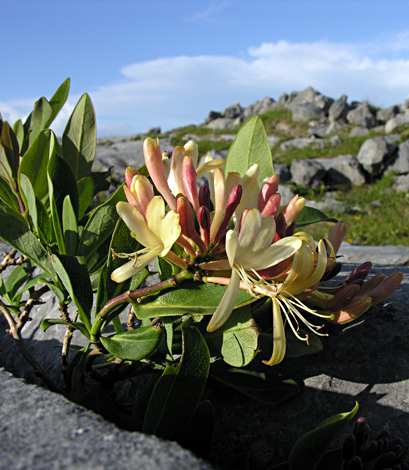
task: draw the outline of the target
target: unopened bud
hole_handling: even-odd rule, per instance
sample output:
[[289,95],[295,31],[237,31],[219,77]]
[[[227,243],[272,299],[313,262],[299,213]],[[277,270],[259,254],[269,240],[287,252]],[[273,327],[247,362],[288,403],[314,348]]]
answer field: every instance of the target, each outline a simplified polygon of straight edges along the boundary
[[199,202],[200,206],[204,206],[208,208],[210,212],[210,190],[208,186],[204,184],[200,187],[199,194]]
[[[260,191],[258,199],[258,211],[262,212],[270,198],[277,193],[278,188],[279,184],[279,175],[273,175],[266,180],[263,185]],[[276,215],[275,214],[268,214],[270,215]]]
[[202,238],[204,239],[206,247],[208,247],[210,243],[210,212],[208,208],[202,205],[197,213],[197,217],[201,230]]
[[215,244],[220,240],[221,236],[225,232],[232,217],[236,209],[240,202],[242,195],[242,188],[238,183],[232,190],[229,195],[223,220],[221,223],[217,233],[214,239]]
[[191,156],[185,156],[183,160],[182,171],[183,180],[183,184],[185,191],[186,196],[192,205],[196,213],[198,212],[200,206],[199,201],[196,182],[196,171]]
[[372,301],[372,305],[376,305],[384,300],[388,297],[398,288],[402,281],[403,277],[403,273],[398,271],[397,271],[384,280],[381,284],[371,291],[366,294],[371,297]]
[[353,434],[349,434],[345,439],[342,448],[342,457],[344,461],[348,461],[352,459],[355,455],[356,447],[356,439],[354,435]]
[[296,219],[304,207],[306,202],[305,198],[301,197],[297,195],[282,209],[280,213],[284,215],[286,222],[286,227],[289,227]]
[[360,457],[356,456],[354,458],[350,460],[346,467],[346,470],[363,470],[363,465],[361,460]]
[[347,229],[347,225],[344,223],[339,222],[335,224],[335,225],[328,236],[328,238],[332,245],[334,249],[335,253],[337,253],[344,238],[346,234]]
[[365,418],[361,417],[357,419],[357,422],[354,428],[353,433],[356,438],[356,440],[357,448],[360,449],[363,444],[368,440],[369,432],[369,426],[367,423]]
[[261,212],[262,217],[267,216],[265,215],[275,216],[279,208],[281,200],[281,198],[280,194],[276,193],[269,198]]
[[185,154],[191,156],[192,158],[193,164],[195,168],[197,166],[198,156],[198,147],[197,143],[192,140],[190,140],[184,145],[185,153]]
[[132,181],[134,177],[135,176],[139,174],[137,170],[135,168],[131,167],[127,167],[125,171],[125,177],[126,185],[130,190],[132,182]]
[[167,179],[163,165],[161,152],[158,139],[156,143],[152,138],[146,138],[144,142],[143,148],[146,166],[151,177],[157,189],[161,193],[168,204],[171,210],[176,210],[176,201],[171,192],[167,182]]

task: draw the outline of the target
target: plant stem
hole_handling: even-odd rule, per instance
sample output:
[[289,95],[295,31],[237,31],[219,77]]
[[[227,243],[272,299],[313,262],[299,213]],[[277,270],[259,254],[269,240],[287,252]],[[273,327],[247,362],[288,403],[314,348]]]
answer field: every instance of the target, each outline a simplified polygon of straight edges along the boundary
[[184,270],[179,273],[158,284],[132,291],[128,291],[113,299],[108,302],[105,305],[96,316],[90,332],[91,336],[91,342],[98,346],[99,342],[100,332],[103,323],[112,309],[123,303],[128,303],[138,298],[170,288],[177,286],[185,280],[189,279],[193,279],[194,274],[186,270]]

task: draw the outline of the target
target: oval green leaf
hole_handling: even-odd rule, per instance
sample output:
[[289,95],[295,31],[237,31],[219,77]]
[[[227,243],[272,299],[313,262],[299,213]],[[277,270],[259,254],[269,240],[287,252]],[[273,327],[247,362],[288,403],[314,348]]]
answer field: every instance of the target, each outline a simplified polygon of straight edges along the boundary
[[120,359],[138,361],[142,360],[156,350],[161,340],[164,333],[162,329],[157,329],[152,326],[147,326],[115,335],[109,338],[101,337],[101,342],[106,350],[114,356]]
[[[140,303],[133,301],[133,308],[136,315],[141,320],[158,316],[167,316],[188,314],[210,314],[214,312],[219,304],[226,290],[226,286],[222,286],[217,284],[196,282],[192,281],[185,281],[181,286],[164,291],[158,294],[145,297]],[[257,300],[245,290],[240,290],[236,303],[236,308]]]
[[311,224],[321,222],[333,222],[335,223],[339,221],[335,218],[331,218],[327,216],[321,211],[315,208],[305,206],[304,208],[298,216],[296,220],[296,226],[297,228],[305,226]]
[[258,116],[251,116],[243,125],[238,132],[235,139],[226,156],[225,171],[225,175],[229,172],[238,172],[242,177],[253,164],[258,163],[260,171],[258,181],[260,186],[265,178],[274,175],[272,156],[270,146],[262,121]]

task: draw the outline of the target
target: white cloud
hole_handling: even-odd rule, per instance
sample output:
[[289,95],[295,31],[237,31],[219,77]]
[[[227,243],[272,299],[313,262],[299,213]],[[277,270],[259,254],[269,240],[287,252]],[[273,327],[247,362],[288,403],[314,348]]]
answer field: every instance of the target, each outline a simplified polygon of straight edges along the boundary
[[[198,23],[205,23],[216,24],[221,23],[219,19],[214,17],[216,14],[223,10],[232,3],[232,0],[224,0],[217,3],[213,2],[209,5],[207,9],[203,10],[197,11],[190,15],[183,18],[183,20],[187,22]],[[194,2],[190,5],[194,6]]]
[[[403,33],[383,44],[348,44],[325,41],[298,43],[280,41],[249,48],[245,57],[207,55],[170,57],[126,65],[120,70],[122,77],[119,81],[101,86],[90,92],[96,110],[99,135],[143,132],[153,126],[161,126],[164,131],[183,125],[203,122],[210,110],[220,110],[237,100],[245,107],[266,96],[277,99],[282,92],[300,91],[310,86],[324,94],[336,99],[342,94],[348,95],[349,100],[369,100],[381,107],[403,102],[409,93],[409,61],[407,57],[407,46],[404,40],[409,33]],[[78,97],[71,97],[67,107],[55,125],[57,133],[61,133]],[[2,103],[10,108],[9,113],[15,117],[18,110],[9,103]]]

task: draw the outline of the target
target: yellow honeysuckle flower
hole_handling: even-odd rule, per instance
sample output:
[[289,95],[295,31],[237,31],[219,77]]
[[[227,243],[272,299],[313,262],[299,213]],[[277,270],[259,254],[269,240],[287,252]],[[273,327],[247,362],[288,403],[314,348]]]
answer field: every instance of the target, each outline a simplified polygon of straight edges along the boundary
[[130,254],[115,254],[120,257],[128,257],[132,259],[129,262],[114,271],[111,276],[112,280],[119,283],[131,277],[146,266],[158,256],[163,257],[167,256],[172,246],[180,236],[181,230],[179,223],[179,215],[174,211],[165,212],[165,203],[161,196],[155,196],[148,204],[146,212],[146,221],[142,214],[131,204],[124,202],[117,203],[117,212],[131,231],[132,236],[145,247],[137,252]]
[[[221,327],[229,317],[235,305],[240,287],[240,280],[244,283],[250,292],[254,293],[253,286],[259,279],[256,271],[274,266],[292,256],[300,248],[302,243],[298,237],[286,237],[273,244],[275,232],[275,222],[273,217],[269,216],[262,218],[260,212],[256,209],[250,209],[244,218],[240,233],[234,230],[228,230],[226,237],[226,252],[232,272],[230,281],[226,291],[219,305],[208,324],[207,331],[213,331]],[[255,279],[248,273],[253,271]]]

